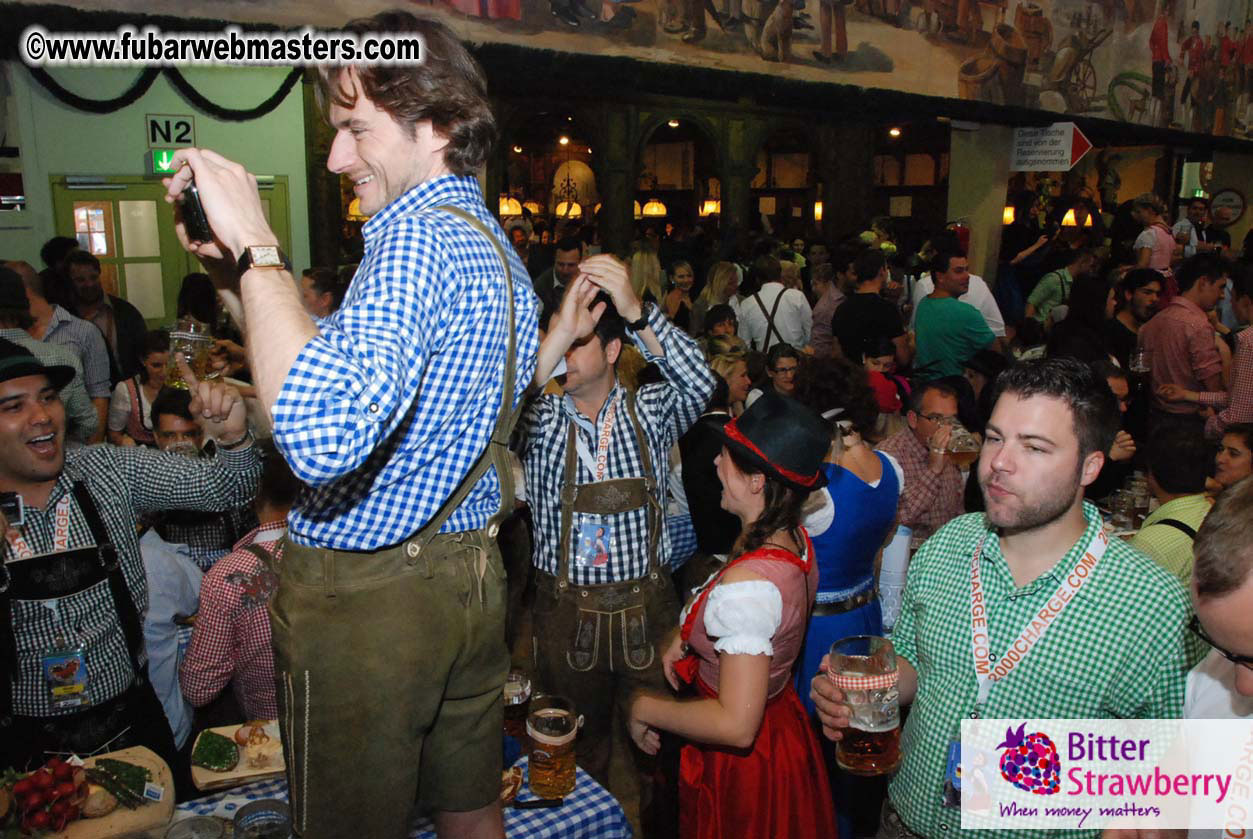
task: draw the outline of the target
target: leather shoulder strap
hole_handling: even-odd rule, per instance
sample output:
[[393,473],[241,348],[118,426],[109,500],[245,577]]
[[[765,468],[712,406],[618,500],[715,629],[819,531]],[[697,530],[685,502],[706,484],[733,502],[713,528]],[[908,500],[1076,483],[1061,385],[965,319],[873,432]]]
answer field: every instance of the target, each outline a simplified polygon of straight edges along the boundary
[[1190,539],[1195,540],[1197,532],[1194,528],[1179,520],[1171,518],[1165,518],[1153,523],[1153,524],[1168,526],[1176,529],[1183,533]]
[[771,334],[773,333],[777,343],[783,343],[784,339],[774,322],[783,296],[787,289],[783,288],[777,296],[768,313],[758,291],[753,296],[766,319],[766,336],[762,348],[763,352],[768,349],[771,343]]
[[504,271],[507,307],[505,338],[507,349],[503,375],[501,402],[498,408],[495,426],[488,444],[467,475],[418,535],[418,541],[429,543],[466,498],[470,491],[486,473],[489,466],[495,465],[501,489],[501,507],[489,521],[488,531],[494,536],[502,520],[512,511],[514,500],[514,486],[512,466],[509,460],[507,447],[509,436],[520,413],[512,409],[514,390],[516,359],[516,345],[515,306],[512,274],[505,250],[486,225],[462,208],[450,205],[441,205],[435,209],[458,217],[483,234],[496,252]]

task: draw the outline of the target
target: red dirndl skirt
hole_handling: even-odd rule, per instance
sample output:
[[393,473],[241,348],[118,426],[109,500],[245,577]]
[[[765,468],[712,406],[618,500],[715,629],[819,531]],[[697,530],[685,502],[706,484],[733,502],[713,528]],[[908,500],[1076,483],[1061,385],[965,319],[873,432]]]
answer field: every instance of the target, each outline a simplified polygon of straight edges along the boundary
[[[680,838],[685,839],[721,839],[725,837],[775,839],[774,837],[828,839],[838,836],[833,802],[821,750],[800,700],[790,682],[783,692],[766,703],[763,721],[752,750],[746,753],[719,747],[688,743],[682,747],[680,766]],[[695,683],[705,696],[717,695],[698,678]]]

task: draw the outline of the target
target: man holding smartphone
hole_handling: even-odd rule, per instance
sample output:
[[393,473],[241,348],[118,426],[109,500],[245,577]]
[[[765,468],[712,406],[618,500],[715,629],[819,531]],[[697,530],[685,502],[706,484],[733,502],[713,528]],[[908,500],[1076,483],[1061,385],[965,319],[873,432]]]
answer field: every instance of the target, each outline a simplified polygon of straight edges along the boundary
[[208,149],[178,151],[167,199],[174,204],[194,178],[214,241],[189,243],[219,287],[240,293],[247,332],[246,342],[259,398],[273,416],[274,441],[297,477],[307,485],[290,513],[279,587],[270,609],[294,830],[303,837],[399,837],[405,835],[414,799],[433,812],[440,836],[502,837],[499,799],[503,686],[510,662],[504,639],[505,580],[495,533],[512,506],[512,475],[505,446],[513,414],[535,368],[538,339],[536,305],[528,273],[484,202],[476,177],[497,134],[481,70],[446,25],[397,11],[348,24],[348,30],[424,38],[422,65],[321,67],[318,94],[335,133],[327,168],[350,178],[366,216],[364,257],[338,312],[315,322],[304,310],[290,267],[265,219],[253,175]]

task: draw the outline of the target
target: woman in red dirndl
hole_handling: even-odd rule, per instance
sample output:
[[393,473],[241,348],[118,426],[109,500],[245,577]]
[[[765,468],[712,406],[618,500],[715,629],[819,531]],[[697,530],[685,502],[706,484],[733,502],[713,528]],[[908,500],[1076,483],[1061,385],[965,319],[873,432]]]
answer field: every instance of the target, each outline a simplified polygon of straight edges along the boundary
[[790,398],[768,392],[723,430],[725,447],[716,462],[723,489],[721,506],[740,517],[743,525],[734,558],[705,584],[681,615],[681,625],[663,657],[667,678],[676,691],[682,681],[694,686],[699,698],[681,700],[652,693],[639,693],[631,703],[629,726],[633,741],[647,753],[657,752],[661,730],[685,737],[680,766],[680,835],[683,839],[764,838],[829,839],[838,835],[823,758],[806,714],[789,677],[801,649],[818,576],[811,544],[800,523],[802,502],[826,481],[820,466],[832,439],[823,419]]

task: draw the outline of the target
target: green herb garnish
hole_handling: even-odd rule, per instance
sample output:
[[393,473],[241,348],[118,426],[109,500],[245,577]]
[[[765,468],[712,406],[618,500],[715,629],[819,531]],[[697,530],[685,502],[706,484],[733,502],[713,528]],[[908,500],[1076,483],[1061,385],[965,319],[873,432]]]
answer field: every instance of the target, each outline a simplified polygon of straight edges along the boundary
[[239,758],[239,749],[233,740],[211,731],[206,730],[199,736],[190,759],[193,764],[213,771],[224,772],[229,771],[237,765]]

